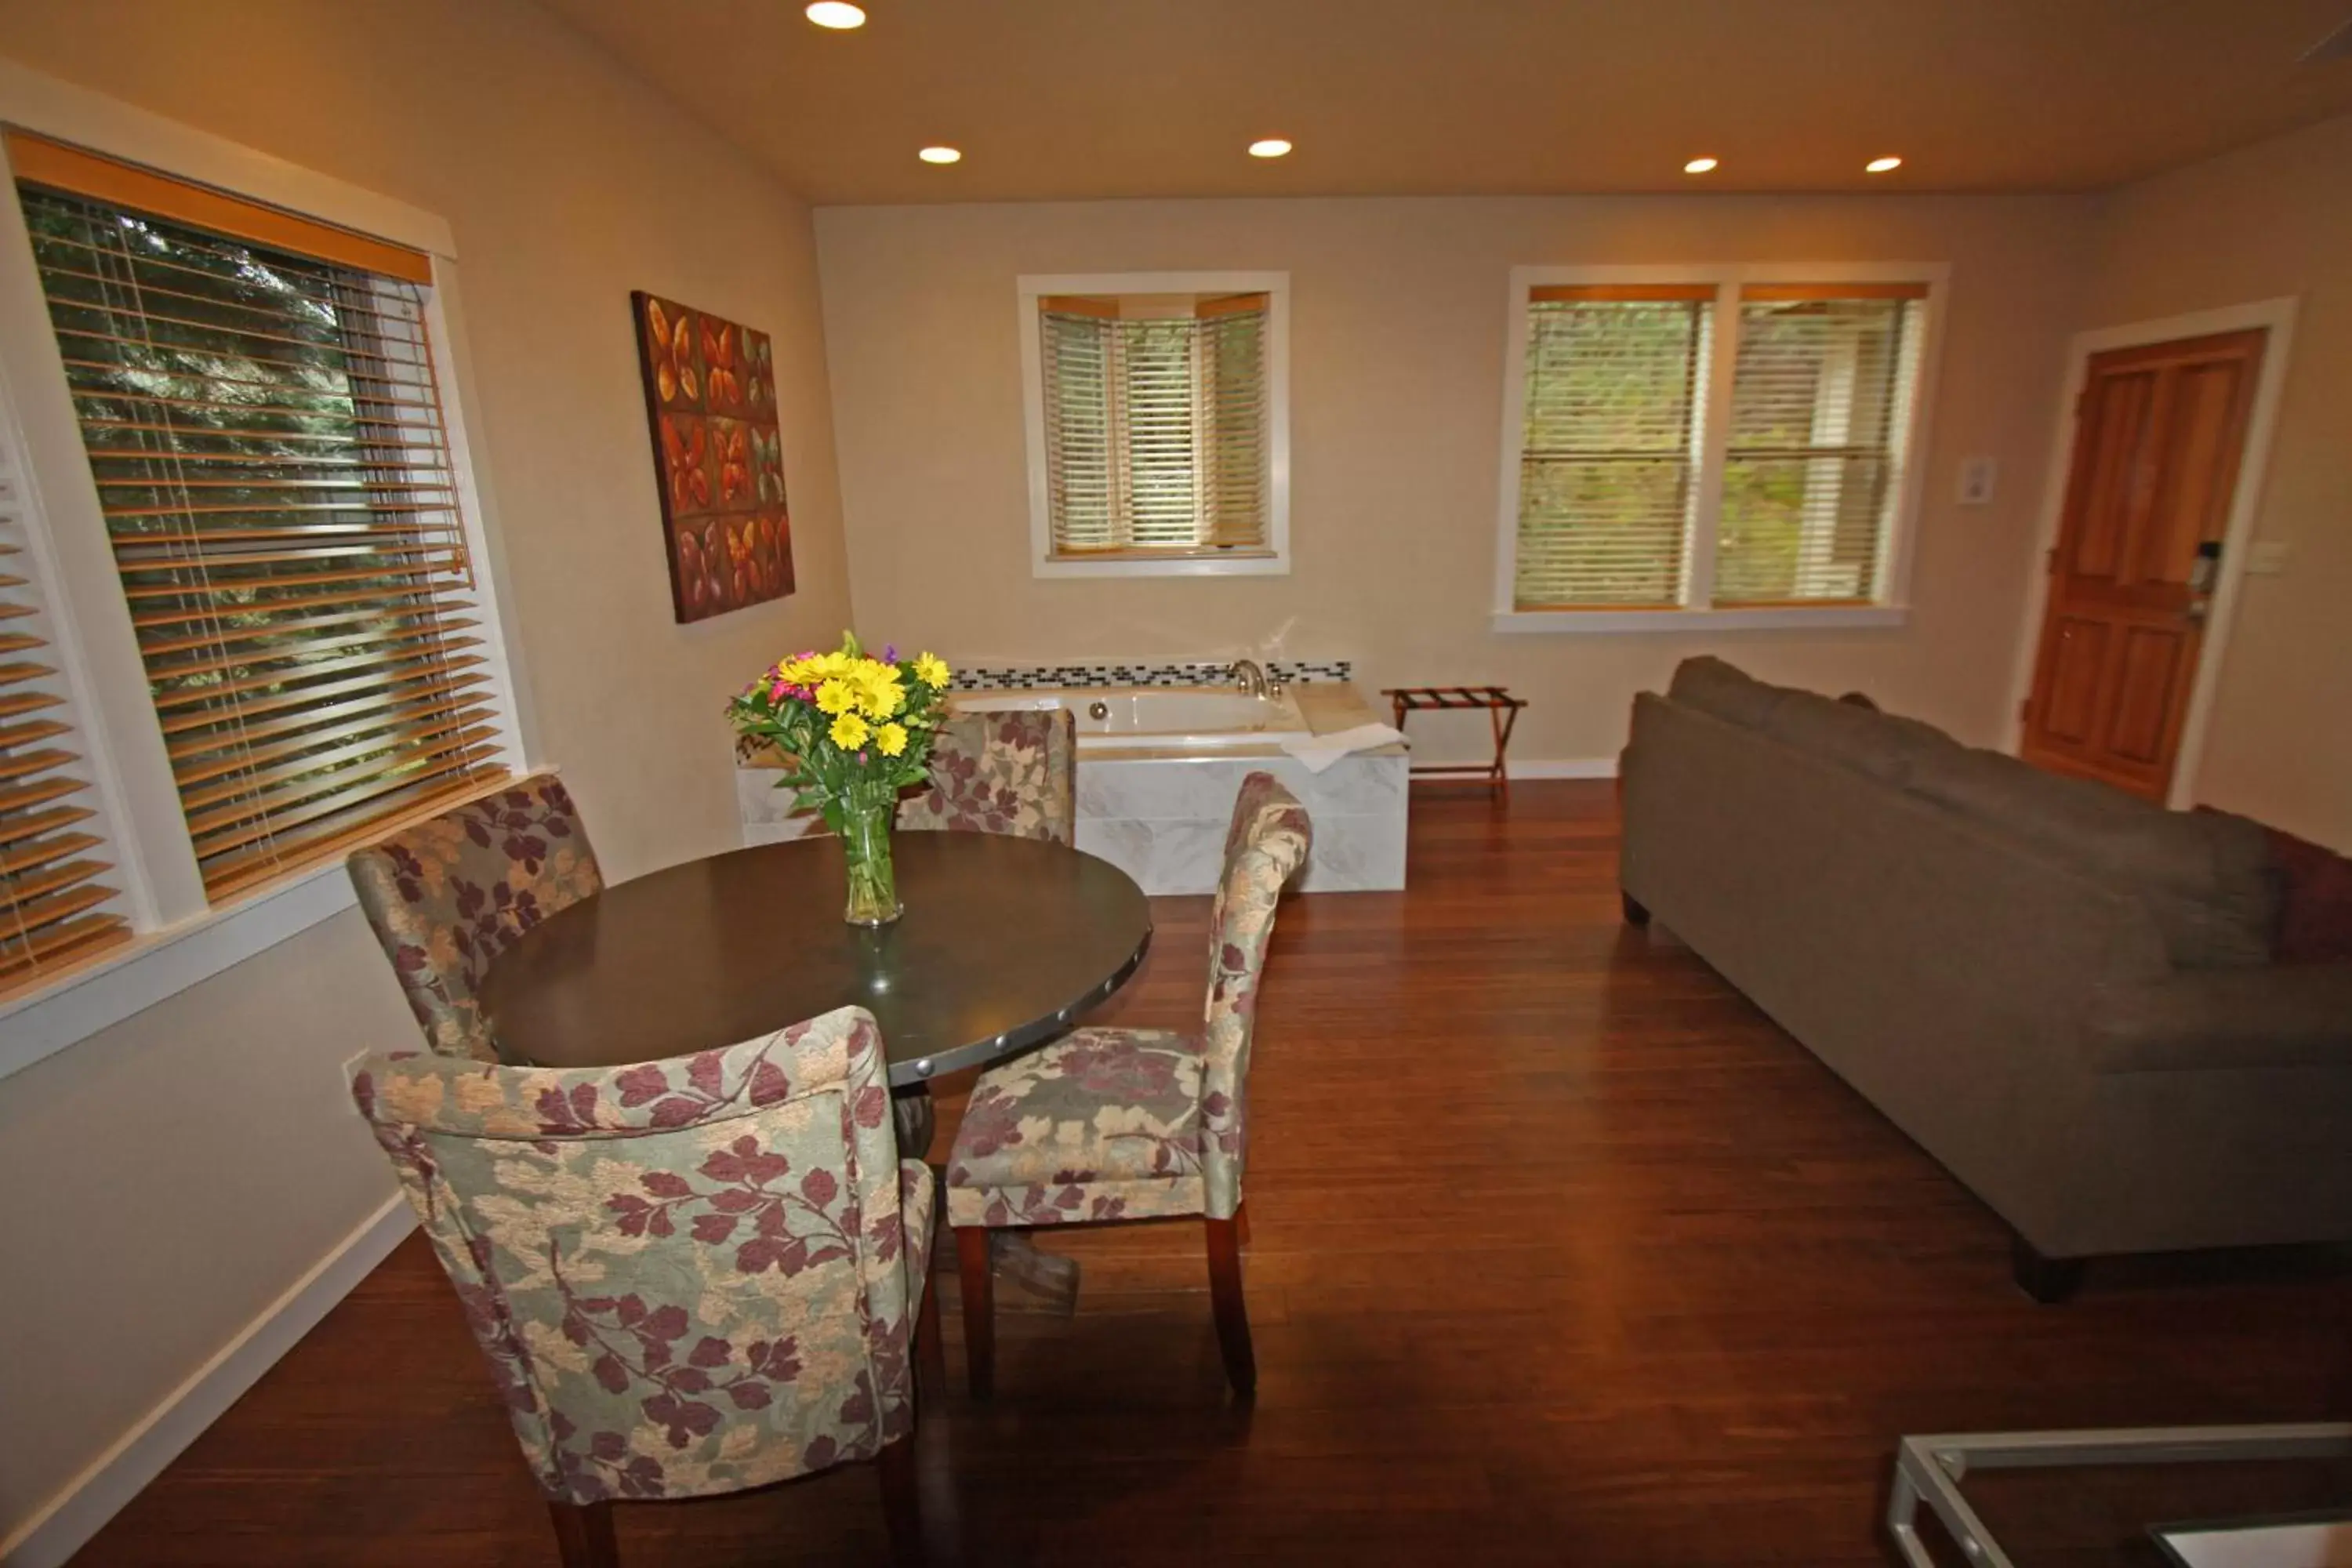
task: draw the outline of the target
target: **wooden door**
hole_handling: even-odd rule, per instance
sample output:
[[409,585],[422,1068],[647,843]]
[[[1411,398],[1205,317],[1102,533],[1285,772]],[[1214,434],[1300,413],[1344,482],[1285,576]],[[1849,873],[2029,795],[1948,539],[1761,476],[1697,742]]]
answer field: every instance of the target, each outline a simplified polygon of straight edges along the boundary
[[2025,707],[2021,756],[2039,766],[2097,779],[2160,802],[2169,787],[2240,462],[2267,332],[2255,330],[2112,351],[2091,357],[2081,398],[2059,537],[2048,558],[2049,588],[2032,686]]

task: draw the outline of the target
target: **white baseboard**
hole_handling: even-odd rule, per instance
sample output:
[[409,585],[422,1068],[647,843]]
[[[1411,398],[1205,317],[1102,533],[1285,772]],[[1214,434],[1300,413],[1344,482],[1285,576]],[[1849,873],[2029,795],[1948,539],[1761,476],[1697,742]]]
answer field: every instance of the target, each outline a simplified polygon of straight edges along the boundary
[[279,1360],[405,1237],[417,1223],[405,1197],[395,1195],[349,1236],[87,1468],[0,1544],[0,1568],[58,1568]]
[[1507,760],[1507,773],[1513,780],[1601,779],[1614,778],[1619,771],[1617,755],[1612,754],[1595,758]]

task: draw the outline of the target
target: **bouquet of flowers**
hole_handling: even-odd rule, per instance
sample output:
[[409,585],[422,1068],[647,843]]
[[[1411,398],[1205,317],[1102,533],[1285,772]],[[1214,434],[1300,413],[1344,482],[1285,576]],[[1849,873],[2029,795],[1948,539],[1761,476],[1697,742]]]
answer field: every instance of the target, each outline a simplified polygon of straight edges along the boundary
[[778,787],[793,789],[795,807],[816,810],[842,839],[849,879],[849,921],[878,926],[899,915],[887,834],[903,787],[926,781],[935,730],[944,712],[950,668],[929,652],[902,662],[891,647],[878,658],[867,655],[854,634],[845,632],[840,648],[826,653],[808,652],[778,662],[731,701],[728,715],[740,734],[775,744],[789,764]]

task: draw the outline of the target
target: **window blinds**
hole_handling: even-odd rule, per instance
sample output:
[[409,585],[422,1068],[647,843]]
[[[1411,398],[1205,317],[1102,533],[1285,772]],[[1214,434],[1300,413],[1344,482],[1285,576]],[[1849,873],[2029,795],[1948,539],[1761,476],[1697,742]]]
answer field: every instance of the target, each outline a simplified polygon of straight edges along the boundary
[[206,892],[216,900],[292,866],[336,852],[385,819],[492,780],[503,773],[488,668],[470,602],[474,582],[425,328],[426,258],[13,133],[9,148],[51,317]]
[[112,868],[96,858],[104,843],[89,826],[95,820],[59,677],[43,629],[43,607],[36,595],[19,504],[19,480],[0,444],[0,994],[55,973],[129,937],[128,923],[110,907],[118,891],[101,880]]
[[1719,605],[1874,600],[1889,515],[1899,491],[1902,436],[1916,375],[1925,286],[1895,285],[1751,285],[1743,289],[1712,598]]
[[1254,294],[1197,301],[1188,315],[1122,316],[1116,299],[1051,297],[1039,301],[1046,470],[1053,553],[1057,556],[1212,554],[1270,550],[1266,366],[1267,296]]
[[1713,286],[1540,287],[1530,294],[1514,596],[1517,608],[1672,606],[1680,594],[1696,453],[1698,392],[1709,334]]

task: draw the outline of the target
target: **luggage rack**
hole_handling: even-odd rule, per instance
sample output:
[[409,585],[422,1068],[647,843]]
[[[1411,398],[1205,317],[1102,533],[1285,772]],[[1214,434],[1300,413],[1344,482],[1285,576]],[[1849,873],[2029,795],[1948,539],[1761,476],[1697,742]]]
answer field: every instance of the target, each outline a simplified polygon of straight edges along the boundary
[[1411,777],[1436,779],[1483,779],[1496,795],[1507,801],[1507,750],[1518,714],[1528,704],[1499,686],[1427,686],[1382,689],[1382,694],[1391,698],[1395,727],[1402,732],[1408,712],[1429,710],[1484,710],[1488,713],[1494,742],[1494,757],[1490,763],[1429,764],[1410,766]]

